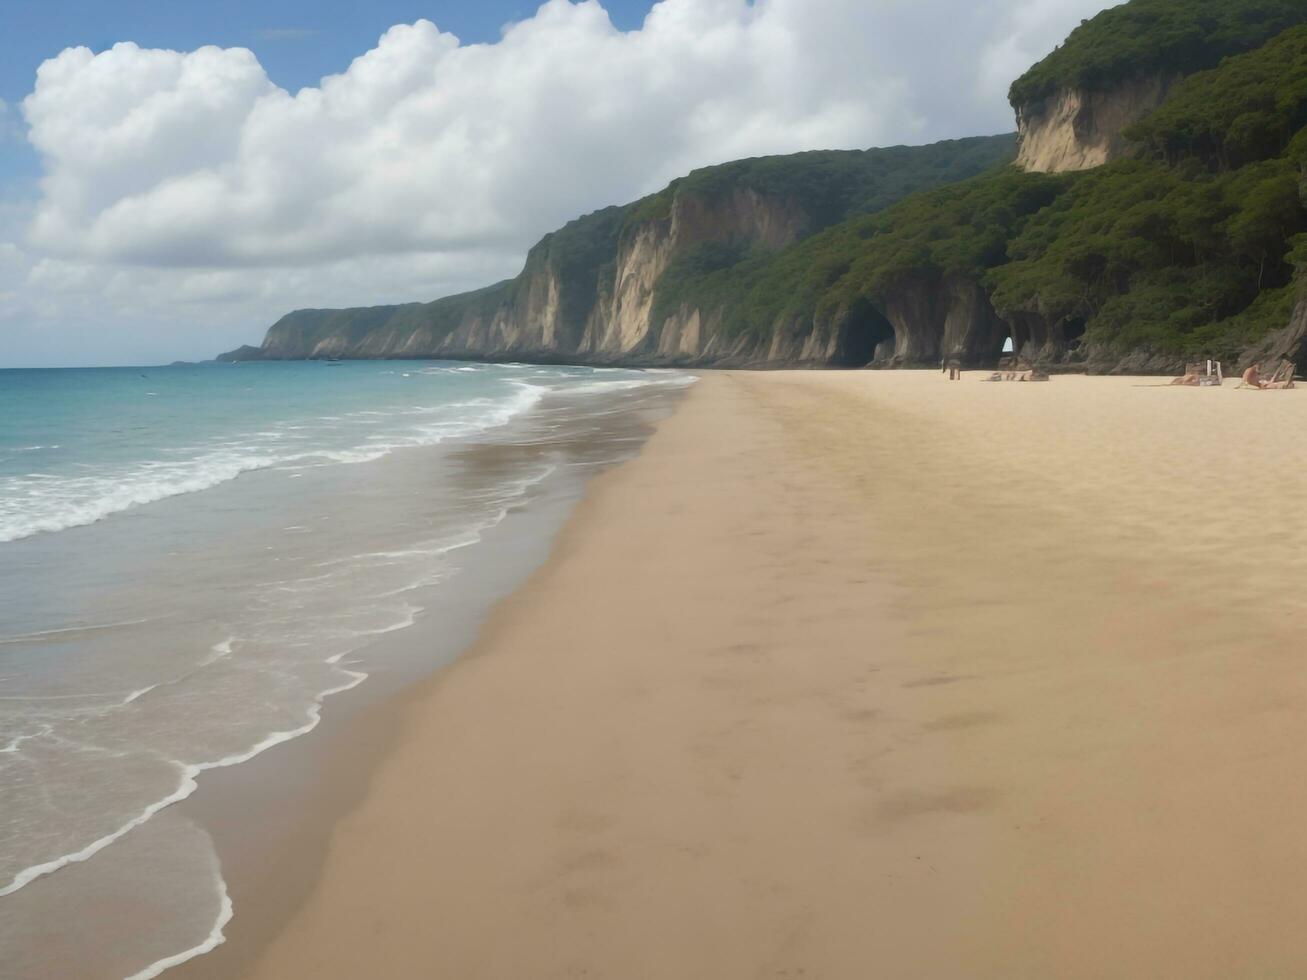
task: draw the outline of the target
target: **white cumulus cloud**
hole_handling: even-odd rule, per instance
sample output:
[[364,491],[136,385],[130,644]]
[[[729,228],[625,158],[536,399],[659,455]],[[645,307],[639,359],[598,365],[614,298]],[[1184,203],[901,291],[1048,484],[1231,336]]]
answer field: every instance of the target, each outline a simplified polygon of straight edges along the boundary
[[136,317],[177,304],[199,304],[255,318],[297,305],[421,299],[509,275],[539,234],[580,213],[634,198],[697,166],[758,154],[918,142],[1012,129],[1004,92],[1011,78],[1104,4],[1094,0],[661,0],[637,31],[617,31],[598,0],[549,0],[530,18],[508,26],[495,44],[465,44],[428,21],[394,27],[343,72],[292,94],[273,84],[248,49],[149,50],[124,42],[98,54],[71,47],[43,64],[21,112],[45,170],[24,247],[32,263],[29,289],[76,297],[99,292],[110,306]]

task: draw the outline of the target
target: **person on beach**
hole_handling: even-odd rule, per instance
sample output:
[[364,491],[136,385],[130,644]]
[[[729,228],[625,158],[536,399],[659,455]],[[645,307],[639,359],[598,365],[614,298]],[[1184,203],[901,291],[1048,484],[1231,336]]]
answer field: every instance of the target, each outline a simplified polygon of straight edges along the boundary
[[1250,388],[1266,388],[1266,382],[1262,380],[1262,366],[1259,364],[1250,364],[1247,371],[1243,372],[1243,383]]

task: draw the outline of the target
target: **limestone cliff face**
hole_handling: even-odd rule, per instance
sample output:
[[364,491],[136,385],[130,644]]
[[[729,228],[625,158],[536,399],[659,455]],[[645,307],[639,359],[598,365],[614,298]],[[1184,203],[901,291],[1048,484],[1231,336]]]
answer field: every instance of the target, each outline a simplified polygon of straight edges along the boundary
[[683,308],[659,323],[654,318],[655,288],[673,257],[691,248],[711,242],[732,242],[777,249],[798,241],[809,229],[810,219],[793,201],[768,197],[748,188],[735,190],[719,201],[710,202],[694,196],[677,194],[668,218],[644,223],[620,246],[611,283],[601,292],[578,349],[579,353],[623,357],[642,352],[661,360],[701,359],[708,352],[708,342],[716,338],[720,312]]
[[881,311],[893,329],[894,339],[893,353],[887,358],[889,364],[927,364],[945,360],[969,364],[998,358],[1008,332],[1007,325],[998,318],[984,289],[976,281],[962,276],[914,276],[890,292],[881,306]]
[[477,293],[425,304],[338,311],[296,310],[273,325],[260,349],[245,348],[222,357],[229,360],[340,357],[365,358],[432,357],[528,358],[606,363],[657,363],[748,362],[766,356],[757,344],[725,342],[718,333],[722,311],[682,309],[660,321],[654,317],[655,289],[673,257],[704,243],[732,243],[747,247],[781,248],[797,241],[810,230],[812,218],[792,200],[765,195],[749,188],[737,188],[714,200],[677,193],[667,215],[624,225],[614,234],[611,260],[579,261],[548,237],[530,253],[521,276]]
[[1171,76],[1155,75],[1125,83],[1104,92],[1061,89],[1039,102],[1017,108],[1019,140],[1017,164],[1028,171],[1057,172],[1089,169],[1128,155],[1131,149],[1121,132],[1162,103],[1174,80]]
[[[812,180],[801,182],[699,181],[695,191],[680,182],[636,204],[595,212],[545,237],[529,254],[519,277],[480,290],[427,303],[345,310],[299,310],[274,323],[261,347],[233,350],[224,360],[326,358],[457,358],[645,366],[814,367],[932,367],[945,360],[973,367],[997,364],[1009,337],[1021,360],[1055,369],[1113,372],[1180,371],[1183,357],[1097,348],[1085,340],[1085,321],[1046,312],[1038,298],[1021,300],[1022,309],[997,308],[986,283],[972,275],[940,272],[935,262],[923,262],[888,285],[868,278],[865,287],[828,294],[858,296],[836,309],[820,302],[815,313],[783,313],[771,324],[710,299],[690,303],[673,297],[714,295],[712,289],[677,290],[678,276],[729,269],[759,249],[784,249],[839,219],[818,195],[804,198],[756,187],[825,188],[828,174],[814,168]],[[1166,81],[1154,78],[1104,96],[1064,93],[1022,111],[1022,162],[1047,170],[1091,165],[1119,153],[1119,129],[1165,97]],[[1302,305],[1291,324],[1244,358],[1307,357],[1307,311]]]
[[[984,287],[973,279],[957,275],[911,275],[887,291],[881,301],[863,300],[831,312],[775,322],[769,332],[731,335],[722,327],[728,310],[684,304],[660,317],[653,308],[656,283],[677,251],[730,234],[751,242],[765,234],[782,243],[801,234],[805,217],[792,209],[754,197],[741,197],[720,204],[715,221],[706,216],[700,203],[674,208],[669,218],[648,222],[624,237],[611,270],[596,279],[588,295],[574,295],[585,286],[569,281],[547,256],[534,256],[520,278],[459,299],[463,306],[445,310],[450,327],[441,334],[427,305],[291,313],[273,326],[261,348],[243,348],[223,357],[228,360],[342,357],[359,358],[433,357],[557,361],[597,364],[772,367],[792,366],[895,367],[934,365],[945,359],[972,366],[996,361],[1013,326],[997,314]],[[1038,354],[1033,345],[1023,353]]]
[[[298,310],[274,323],[260,348],[245,347],[221,356],[222,360],[326,358],[458,358],[636,365],[725,365],[760,366],[889,363],[916,363],[949,346],[968,345],[967,312],[955,313],[948,344],[926,338],[932,329],[944,330],[942,310],[958,304],[952,298],[888,297],[898,328],[866,300],[857,308],[789,318],[795,322],[744,322],[739,310],[722,308],[720,299],[682,300],[683,295],[712,296],[696,289],[712,274],[784,249],[832,226],[890,207],[915,191],[932,189],[1012,161],[1016,138],[1001,134],[913,147],[811,152],[736,161],[694,171],[659,192],[628,205],[596,211],[546,236],[531,250],[518,277],[480,290],[425,303],[342,310]],[[969,302],[981,314],[986,307],[972,286]]]

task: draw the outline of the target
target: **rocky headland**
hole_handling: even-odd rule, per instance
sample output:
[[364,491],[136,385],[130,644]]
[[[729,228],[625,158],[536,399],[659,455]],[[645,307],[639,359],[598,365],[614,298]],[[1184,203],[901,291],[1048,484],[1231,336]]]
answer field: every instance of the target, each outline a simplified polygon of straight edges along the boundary
[[515,279],[432,302],[354,309],[293,311],[272,326],[260,347],[241,347],[219,359],[388,358],[507,359],[638,366],[885,367],[994,364],[1006,349],[1052,370],[1128,373],[1176,371],[1194,357],[1215,356],[1234,364],[1285,357],[1307,363],[1307,306],[1299,301],[1298,268],[1307,263],[1307,220],[1299,185],[1307,168],[1307,87],[1307,8],[1294,0],[1134,0],[1083,23],[1061,46],[1011,86],[1018,136],[980,137],[917,147],[807,153],[742,161],[694,172],[647,199],[584,216],[540,240]]

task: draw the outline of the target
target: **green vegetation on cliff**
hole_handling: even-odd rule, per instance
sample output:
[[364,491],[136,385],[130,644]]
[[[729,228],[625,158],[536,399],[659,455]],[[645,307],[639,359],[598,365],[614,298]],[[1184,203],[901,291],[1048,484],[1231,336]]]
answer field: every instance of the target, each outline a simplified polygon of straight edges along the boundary
[[1165,104],[1125,133],[1140,144],[1145,159],[1117,162],[1079,176],[1068,193],[1034,219],[1008,246],[1012,261],[991,274],[996,308],[1002,311],[1033,311],[1049,319],[1078,318],[1088,322],[1087,339],[1112,348],[1219,354],[1226,357],[1287,323],[1298,294],[1293,277],[1302,260],[1307,222],[1301,191],[1307,142],[1307,29],[1295,26],[1254,51],[1227,58],[1217,68],[1192,75],[1176,85]]
[[1307,36],[1307,28],[1294,28],[1257,51],[1225,60],[1219,68],[1193,76],[1177,86],[1171,99],[1132,131],[1153,154],[1148,159],[1124,160],[1082,173],[1055,176],[1023,173],[1005,165],[969,180],[913,196],[886,210],[842,223],[776,255],[704,246],[677,257],[657,288],[654,318],[693,308],[718,310],[728,334],[767,332],[836,315],[863,300],[883,307],[904,282],[939,283],[945,275],[962,275],[986,286],[998,313],[1008,318],[1033,315],[1048,324],[1069,324],[1100,350],[1139,350],[1176,355],[1210,352],[1228,357],[1287,322],[1297,297],[1294,270],[1307,255],[1307,215],[1300,194],[1307,153]]
[[896,287],[908,279],[956,274],[978,277],[1006,259],[1006,242],[1029,216],[1052,201],[1068,182],[1066,177],[1026,173],[1005,165],[982,176],[914,196],[879,214],[859,216],[778,253],[743,252],[720,246],[704,246],[679,255],[661,279],[655,294],[654,319],[669,316],[681,307],[721,310],[723,329],[730,335],[772,331],[776,326],[829,315],[862,299],[882,304]]
[[1122,161],[1077,176],[1069,190],[1031,220],[1007,245],[1010,261],[989,273],[994,305],[1001,314],[1032,313],[1050,322],[1077,320],[1086,323],[1086,340],[1108,349],[1187,354],[1206,352],[1226,356],[1287,322],[1293,301],[1291,252],[1295,236],[1307,226],[1298,191],[1297,167],[1278,158],[1215,176],[1196,165],[1173,167],[1147,161]]
[[515,280],[507,280],[482,289],[443,298],[432,302],[332,310],[306,309],[295,311],[281,318],[270,331],[263,350],[266,357],[306,357],[321,347],[317,357],[345,350],[357,350],[375,342],[380,331],[402,334],[420,331],[428,338],[439,338],[453,330],[469,315],[490,315],[503,304],[511,300],[515,290]]
[[[676,197],[697,199],[709,207],[721,204],[734,194],[750,192],[797,209],[804,217],[805,232],[812,234],[855,215],[875,213],[917,192],[957,182],[1015,158],[1016,134],[943,141],[920,147],[901,146],[847,151],[816,151],[752,158],[696,170],[659,192],[625,206],[607,208],[575,220],[543,238],[528,255],[524,273],[516,280],[519,290],[534,270],[548,266],[559,280],[563,322],[579,331],[591,309],[600,281],[612,272],[622,236],[648,222],[669,220]],[[687,261],[715,267],[727,260],[734,265],[747,246],[709,243]]]
[[1104,90],[1129,79],[1159,74],[1178,76],[1213,67],[1225,56],[1257,48],[1289,27],[1307,22],[1307,4],[1300,0],[1135,0],[1101,12],[1075,29],[1065,43],[1025,73],[1011,87],[1009,96],[1012,106],[1020,108],[1042,100],[1058,89]]
[[744,190],[795,204],[808,216],[810,230],[816,231],[856,215],[877,212],[914,193],[962,180],[1014,159],[1016,152],[1016,134],[942,141],[921,147],[901,146],[848,151],[813,151],[787,155],[752,158],[697,170],[671,184],[666,190],[637,202],[630,214],[629,223],[670,217],[673,200],[676,194],[694,196],[712,205]]
[[1290,29],[1258,50],[1229,58],[1219,68],[1195,74],[1177,85],[1163,105],[1140,123],[1126,130],[1127,137],[1142,144],[1146,154],[1175,163],[1185,157],[1197,157],[1225,170],[1281,155],[1297,131],[1307,124],[1307,26]]
[[[521,275],[487,288],[426,303],[339,310],[300,310],[283,317],[270,331],[264,347],[265,356],[294,357],[318,350],[388,351],[386,337],[415,336],[430,350],[470,319],[490,320],[499,312],[527,309],[530,289],[547,273],[557,287],[559,333],[554,340],[564,350],[578,343],[587,320],[606,284],[611,284],[622,239],[645,223],[668,220],[678,194],[715,206],[733,192],[750,191],[798,210],[804,217],[804,231],[810,234],[849,216],[877,211],[916,192],[966,178],[1015,156],[1015,134],[945,141],[927,146],[845,151],[821,151],[750,159],[697,170],[658,193],[627,205],[605,208],[572,221],[544,237],[529,252]],[[727,244],[705,247],[709,263],[714,248],[729,254],[733,265],[747,245]]]

